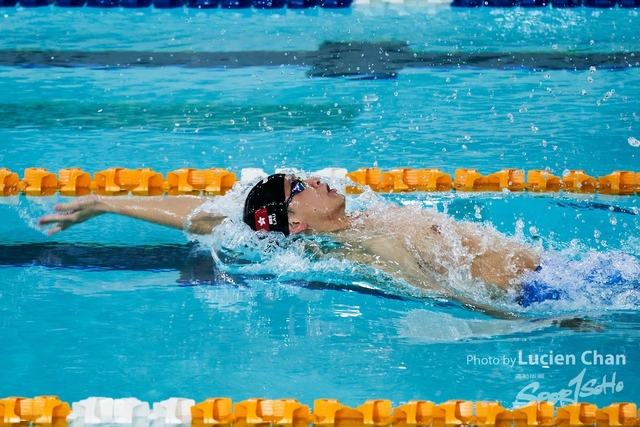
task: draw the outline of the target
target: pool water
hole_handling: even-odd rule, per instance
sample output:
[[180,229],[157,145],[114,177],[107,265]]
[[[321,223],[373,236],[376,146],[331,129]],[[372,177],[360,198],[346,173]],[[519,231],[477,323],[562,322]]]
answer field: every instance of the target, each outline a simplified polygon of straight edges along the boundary
[[[462,11],[424,5],[379,3],[336,14],[324,10],[280,13],[177,10],[1,9],[0,165],[22,175],[26,167],[79,167],[92,173],[111,167],[150,167],[162,173],[185,167],[223,167],[240,175],[242,168],[294,168],[309,174],[324,167],[439,168],[451,174],[457,167],[474,167],[487,174],[503,168],[546,169],[559,176],[574,168],[598,177],[616,170],[640,171],[638,159],[640,78],[637,10],[480,9]],[[49,238],[36,224],[38,216],[51,212],[61,196],[0,198],[0,256],[1,364],[8,373],[0,384],[0,396],[56,394],[70,403],[91,396],[128,397],[155,402],[174,396],[202,399],[210,396],[296,398],[309,405],[315,398],[332,397],[353,406],[369,398],[386,398],[397,404],[413,399],[500,400],[506,407],[563,394],[560,404],[586,400],[603,407],[612,402],[640,400],[632,381],[638,377],[639,239],[638,198],[583,194],[479,193],[422,193],[379,195],[367,192],[347,198],[351,209],[369,208],[378,202],[416,205],[499,231],[550,252],[549,257],[572,263],[553,280],[569,292],[565,299],[522,307],[512,298],[494,302],[483,292],[474,296],[517,319],[503,319],[430,294],[359,265],[333,257],[317,259],[286,244],[262,263],[245,264],[220,250],[221,234],[198,238],[126,218],[104,216]],[[491,52],[508,57],[538,54],[520,67],[485,61],[451,65],[407,61],[436,54],[467,55],[467,59]],[[371,61],[352,73],[322,52],[343,52],[351,42]],[[238,188],[220,200],[227,210],[239,212],[244,189]],[[593,271],[624,278],[611,288],[593,286]],[[228,52],[246,59],[232,67],[221,55],[208,65],[197,57]],[[313,64],[271,62],[284,54],[312,58]],[[552,59],[559,51],[572,60],[560,68]],[[403,44],[401,62],[383,60],[395,51]],[[563,363],[533,365],[542,358]],[[233,236],[243,231],[226,224]],[[69,61],[52,65],[56,55]],[[577,317],[585,322],[556,322]],[[377,57],[371,51],[387,45]]]

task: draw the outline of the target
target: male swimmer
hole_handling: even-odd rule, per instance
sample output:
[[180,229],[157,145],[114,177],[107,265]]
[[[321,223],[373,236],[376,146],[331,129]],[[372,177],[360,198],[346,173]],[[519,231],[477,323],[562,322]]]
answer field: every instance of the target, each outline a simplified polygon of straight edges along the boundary
[[[261,233],[279,232],[285,235],[305,233],[328,234],[345,249],[340,254],[353,261],[366,263],[409,283],[442,296],[472,303],[452,290],[443,279],[455,276],[487,286],[498,292],[514,289],[516,293],[521,289],[523,276],[540,269],[540,256],[534,248],[512,240],[495,231],[468,223],[456,221],[444,214],[415,207],[381,206],[365,211],[346,212],[345,197],[317,178],[302,179],[292,175],[274,174],[258,182],[250,191],[245,201],[243,219],[252,229]],[[223,216],[202,207],[210,199],[192,196],[149,198],[127,198],[105,197],[92,195],[54,206],[58,213],[42,217],[39,221],[40,226],[54,225],[49,231],[51,235],[104,213],[114,213],[200,234],[209,234],[224,220]]]

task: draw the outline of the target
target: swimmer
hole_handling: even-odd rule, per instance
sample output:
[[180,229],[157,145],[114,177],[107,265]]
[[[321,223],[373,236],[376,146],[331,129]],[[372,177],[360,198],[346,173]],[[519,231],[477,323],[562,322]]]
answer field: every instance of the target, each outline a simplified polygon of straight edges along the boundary
[[[534,248],[510,239],[496,231],[468,223],[456,221],[445,214],[409,206],[381,206],[365,211],[347,212],[345,206],[345,197],[318,178],[301,179],[293,175],[275,174],[260,181],[251,189],[245,201],[243,219],[248,226],[259,232],[279,232],[285,235],[306,233],[330,234],[332,239],[343,244],[340,254],[352,261],[366,263],[409,283],[442,296],[473,304],[444,284],[442,278],[457,275],[465,279],[473,279],[503,294],[511,289],[518,290],[522,276],[540,267],[540,256]],[[121,198],[92,195],[54,206],[58,213],[41,217],[39,226],[53,225],[49,231],[51,235],[105,213],[115,213],[198,234],[209,234],[226,218],[203,207],[210,199],[194,196],[186,196],[151,198]]]

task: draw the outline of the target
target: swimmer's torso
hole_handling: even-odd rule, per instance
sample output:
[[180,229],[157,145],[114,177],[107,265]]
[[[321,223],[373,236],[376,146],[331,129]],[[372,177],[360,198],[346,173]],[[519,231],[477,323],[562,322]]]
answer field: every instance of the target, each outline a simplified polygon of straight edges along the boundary
[[523,273],[534,270],[538,266],[539,258],[533,249],[525,245],[506,238],[492,229],[469,223],[458,222],[444,214],[415,207],[394,207],[386,205],[358,214],[353,220],[353,226],[336,234],[335,238],[348,247],[344,256],[353,261],[370,264],[400,279],[448,297],[453,296],[449,283],[461,281],[468,282],[475,279],[494,285],[504,290],[512,286],[519,286],[518,279]]

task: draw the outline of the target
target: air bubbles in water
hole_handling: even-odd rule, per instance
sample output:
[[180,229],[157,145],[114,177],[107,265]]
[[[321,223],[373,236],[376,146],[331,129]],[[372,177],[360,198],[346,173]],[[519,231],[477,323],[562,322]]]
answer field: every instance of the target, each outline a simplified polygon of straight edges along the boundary
[[482,219],[482,213],[481,215],[482,209],[483,208],[475,204],[474,209],[474,217],[477,219]]
[[604,101],[606,101],[612,97],[615,92],[615,90],[613,89],[610,91],[606,92],[603,98]]
[[628,140],[627,140],[630,145],[634,147],[640,147],[640,140],[637,139],[633,137],[629,137]]

